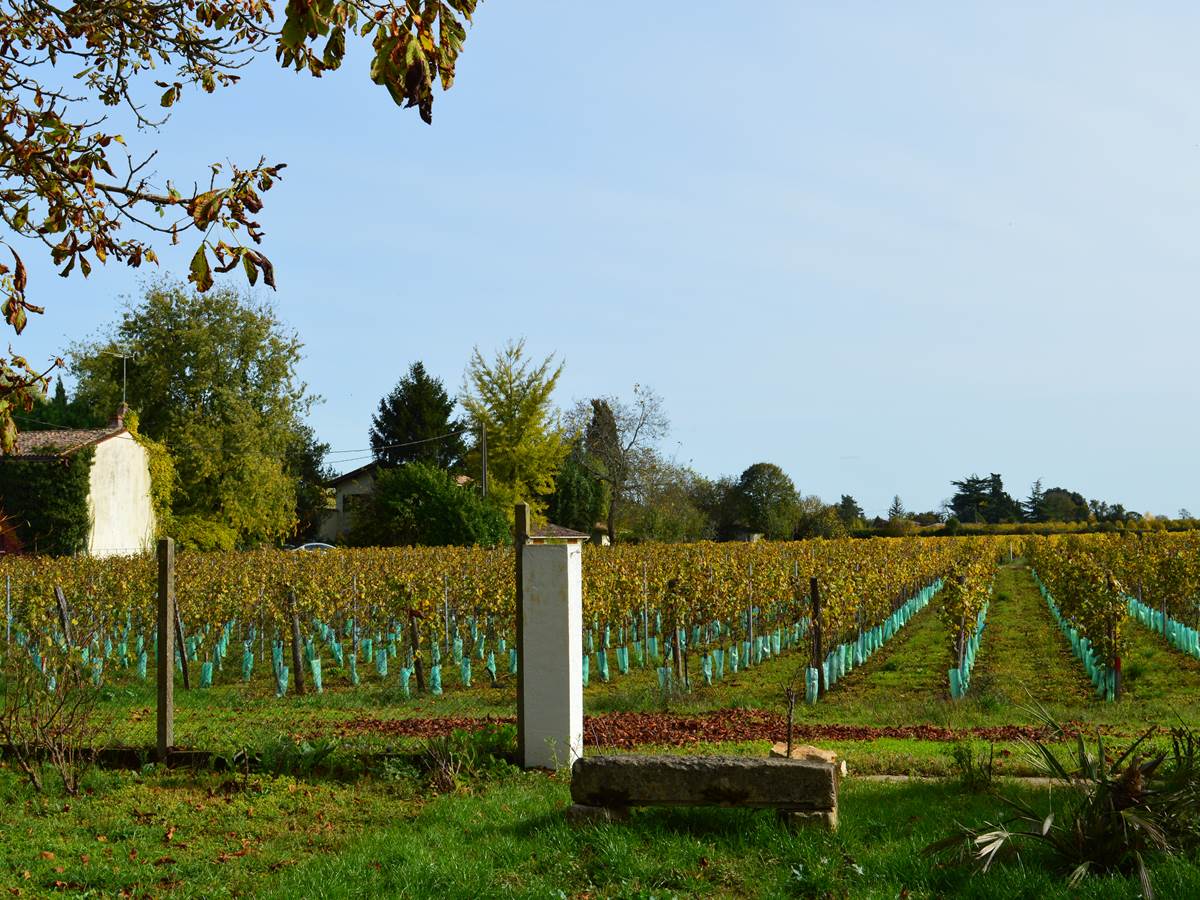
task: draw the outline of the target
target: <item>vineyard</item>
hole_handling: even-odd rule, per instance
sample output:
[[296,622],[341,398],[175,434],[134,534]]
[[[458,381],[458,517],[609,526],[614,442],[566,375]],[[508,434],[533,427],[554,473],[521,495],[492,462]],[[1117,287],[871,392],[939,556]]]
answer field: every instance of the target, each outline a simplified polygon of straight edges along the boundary
[[[1200,657],[1197,598],[1200,594],[1200,540],[1192,534],[1135,537],[987,538],[629,546],[586,549],[584,563],[584,683],[606,683],[646,668],[664,694],[712,684],[781,657],[802,670],[803,696],[815,704],[843,678],[868,662],[934,600],[950,664],[943,672],[944,691],[954,700],[967,696],[986,629],[997,563],[1015,554],[1027,556],[1048,608],[1100,697],[1115,699],[1121,693],[1121,661],[1131,627],[1158,631],[1179,651]],[[275,695],[377,684],[394,685],[402,695],[443,693],[501,681],[520,665],[514,644],[513,557],[511,550],[455,549],[340,550],[322,554],[272,551],[180,555],[176,575],[179,614],[177,668],[192,687],[267,681]],[[0,562],[6,596],[6,643],[21,647],[49,678],[63,654],[81,654],[96,683],[154,679],[156,569],[153,557],[115,559],[10,557]]]

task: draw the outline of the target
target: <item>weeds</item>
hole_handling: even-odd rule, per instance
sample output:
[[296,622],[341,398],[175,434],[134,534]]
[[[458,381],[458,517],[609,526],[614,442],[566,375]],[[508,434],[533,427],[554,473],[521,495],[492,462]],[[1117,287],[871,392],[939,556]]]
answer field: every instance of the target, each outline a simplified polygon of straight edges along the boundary
[[[1016,853],[1023,845],[1041,845],[1049,851],[1056,865],[1066,873],[1072,888],[1090,874],[1136,874],[1144,897],[1154,897],[1146,862],[1151,858],[1195,849],[1200,843],[1200,743],[1192,731],[1182,726],[1173,730],[1171,752],[1144,753],[1138,752],[1158,729],[1152,726],[1110,763],[1102,736],[1097,735],[1095,753],[1078,734],[1070,757],[1064,762],[1046,742],[1025,741],[1031,759],[1055,784],[1062,802],[1045,815],[1022,799],[1001,798],[1014,812],[1008,819],[979,828],[960,827],[954,834],[925,848],[928,854],[956,849],[962,861],[973,855],[984,874],[1004,853]],[[1038,708],[1054,739],[1066,740],[1063,729]]]
[[984,793],[992,790],[995,783],[994,758],[994,744],[989,744],[986,761],[974,742],[957,742],[952,746],[948,754],[952,768],[963,790],[973,793]]

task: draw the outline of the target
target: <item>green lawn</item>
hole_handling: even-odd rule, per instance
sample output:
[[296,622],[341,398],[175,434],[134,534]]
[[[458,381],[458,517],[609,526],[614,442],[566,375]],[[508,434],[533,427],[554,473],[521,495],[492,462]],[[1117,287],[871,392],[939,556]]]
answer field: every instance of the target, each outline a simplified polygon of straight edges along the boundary
[[[5,847],[0,886],[21,896],[324,897],[663,897],[700,895],[750,897],[1136,897],[1135,878],[1093,879],[1069,895],[1063,878],[1035,855],[1001,865],[987,876],[921,856],[920,848],[947,833],[956,821],[979,823],[1001,815],[999,801],[946,784],[843,783],[840,831],[787,830],[769,812],[719,809],[635,811],[629,824],[571,827],[560,814],[570,799],[561,776],[499,772],[438,797],[429,793],[416,774],[401,772],[348,784],[253,776],[245,784],[216,775],[149,772],[141,775],[94,773],[81,797],[36,796],[9,771],[0,770],[0,839]],[[1162,897],[1200,896],[1200,867],[1186,860],[1165,860],[1151,868],[1155,886]],[[1043,807],[1047,793],[1008,785]]]

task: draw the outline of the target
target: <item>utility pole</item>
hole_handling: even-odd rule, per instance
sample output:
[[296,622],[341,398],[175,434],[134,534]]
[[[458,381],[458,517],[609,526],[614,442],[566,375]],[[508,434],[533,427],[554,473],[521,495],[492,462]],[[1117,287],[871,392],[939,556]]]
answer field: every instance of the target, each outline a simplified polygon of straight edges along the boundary
[[485,498],[488,494],[488,470],[487,447],[487,437],[486,424],[484,421],[481,425],[481,456],[482,460],[481,477],[481,484],[482,494]]

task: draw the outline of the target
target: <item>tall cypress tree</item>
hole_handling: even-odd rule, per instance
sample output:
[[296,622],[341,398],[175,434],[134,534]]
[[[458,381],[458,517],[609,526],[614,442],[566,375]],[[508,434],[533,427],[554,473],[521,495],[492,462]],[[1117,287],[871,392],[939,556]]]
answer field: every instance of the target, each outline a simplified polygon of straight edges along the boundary
[[372,421],[370,442],[376,461],[389,466],[418,461],[453,471],[461,467],[466,448],[461,433],[462,423],[451,417],[455,403],[448,395],[441,380],[430,376],[421,362],[417,360],[389,394],[381,400]]

